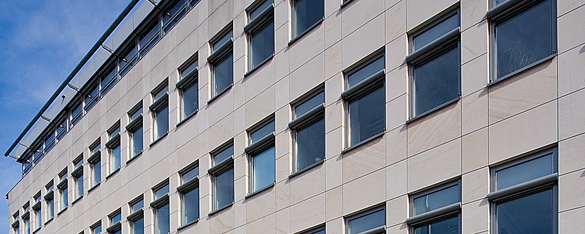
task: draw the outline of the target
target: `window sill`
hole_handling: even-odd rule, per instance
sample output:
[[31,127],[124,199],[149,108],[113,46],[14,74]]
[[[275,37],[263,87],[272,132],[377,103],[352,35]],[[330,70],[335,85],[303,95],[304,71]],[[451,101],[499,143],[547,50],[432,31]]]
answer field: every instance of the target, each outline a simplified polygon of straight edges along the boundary
[[308,167],[302,169],[295,172],[290,175],[289,174],[289,179],[290,179],[304,173],[305,172],[310,170],[315,167],[324,163],[324,160],[319,161],[321,162],[317,162],[313,164],[308,166]]
[[207,104],[209,104],[220,97],[221,96],[226,92],[232,88],[233,86],[233,81],[232,84],[231,84],[222,91],[218,93],[218,94],[207,101]]
[[233,200],[232,202],[224,206],[213,211],[208,214],[208,216],[212,216],[228,208],[229,207],[230,207],[234,204]]
[[254,196],[267,190],[271,188],[275,185],[275,182],[273,182],[273,183],[266,186],[260,189],[245,196],[245,199],[249,199],[249,198]]
[[83,198],[83,195],[74,200],[71,204],[73,205],[79,201]]
[[179,231],[188,227],[196,223],[198,223],[199,219],[198,217],[197,219],[188,223],[177,228],[177,231]]
[[54,218],[53,217],[51,218],[44,223],[44,225],[46,225],[51,222]]
[[244,77],[247,77],[252,74],[252,73],[260,68],[274,57],[274,53],[268,57],[263,61],[255,67],[250,70],[246,73],[245,72]]
[[308,28],[303,32],[296,37],[290,41],[288,42],[288,46],[290,46],[295,42],[311,31],[323,22],[324,18],[322,18],[314,24]]
[[89,189],[88,192],[89,193],[99,186],[101,183],[100,181],[99,183],[98,183]]
[[189,120],[191,118],[197,114],[198,113],[198,109],[196,110],[191,114],[182,120],[178,123],[177,122],[176,127],[178,127]]
[[408,124],[413,122],[427,115],[440,109],[458,101],[461,99],[461,95],[460,95],[455,98],[442,104],[427,111],[421,114],[406,121],[406,124]]
[[495,79],[497,80],[492,80],[491,82],[487,84],[487,87],[490,87],[500,82],[516,75],[541,64],[557,56],[556,52],[555,54],[554,52],[553,54],[546,57],[533,63],[526,66],[522,68],[510,73],[500,78]]
[[363,145],[379,137],[384,135],[385,133],[385,128],[382,132],[375,135],[358,143],[357,144],[352,146],[345,149],[341,152],[342,155],[356,148],[358,148]]
[[108,179],[114,175],[119,171],[120,171],[120,168],[117,169],[112,172],[107,176],[106,175],[106,179]]
[[166,133],[151,143],[149,146],[150,147],[154,146],[154,145],[163,139],[168,135],[168,130]]
[[56,214],[59,215],[63,213],[63,212],[67,210],[68,207],[63,208],[61,211],[60,211]]
[[142,151],[133,157],[127,160],[126,164],[128,164],[133,161],[141,155],[143,151]]

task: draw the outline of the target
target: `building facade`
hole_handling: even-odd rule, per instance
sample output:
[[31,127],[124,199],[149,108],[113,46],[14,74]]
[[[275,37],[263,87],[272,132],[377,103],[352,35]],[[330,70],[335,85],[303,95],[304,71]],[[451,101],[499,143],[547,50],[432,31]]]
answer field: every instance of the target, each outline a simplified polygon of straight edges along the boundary
[[19,138],[5,155],[15,155],[23,166],[23,179],[8,193],[11,234],[52,233],[402,233],[583,233],[585,226],[585,65],[585,0],[554,0],[522,1],[510,0],[180,0],[133,1],[126,19],[100,48],[74,82],[66,81],[56,93],[62,105],[42,113],[39,123],[26,140]]

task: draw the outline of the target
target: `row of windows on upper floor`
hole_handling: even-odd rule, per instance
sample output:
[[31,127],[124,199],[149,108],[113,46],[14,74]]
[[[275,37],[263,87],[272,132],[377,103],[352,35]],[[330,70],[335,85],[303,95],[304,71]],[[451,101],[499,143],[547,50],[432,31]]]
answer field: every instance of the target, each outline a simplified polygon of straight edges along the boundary
[[[410,68],[409,94],[410,100],[409,122],[460,99],[461,91],[460,52],[460,16],[458,8],[441,14],[437,19],[409,35],[410,53],[405,59]],[[556,2],[552,0],[526,2],[502,1],[493,2],[491,10],[487,12],[491,25],[493,61],[494,75],[490,85],[511,76],[552,57],[556,54]],[[375,55],[361,63],[360,67],[346,72],[346,89],[341,96],[347,101],[348,129],[347,147],[355,146],[366,139],[384,132],[384,95],[382,78],[384,74],[384,55]],[[273,0],[257,1],[247,9],[250,23],[243,28],[248,33],[249,50],[248,75],[265,62],[271,59],[274,53]],[[233,49],[231,23],[209,41],[213,53],[207,58],[211,66],[211,102],[233,85]],[[197,74],[198,61],[189,62],[179,68],[181,79],[176,86],[181,92],[182,120],[186,119],[196,113],[199,105]],[[323,20],[323,1],[296,0],[294,6],[295,38],[292,42]],[[157,88],[153,96],[156,102],[150,107],[154,114],[154,139],[160,139],[168,130],[168,87],[164,84],[162,88]],[[34,162],[54,145],[55,138],[60,139],[65,131],[67,123],[74,125],[79,114],[83,112],[80,105],[72,111],[70,121],[66,119],[33,155]],[[91,107],[93,102],[86,101],[84,105]],[[28,167],[24,164],[25,172]]]

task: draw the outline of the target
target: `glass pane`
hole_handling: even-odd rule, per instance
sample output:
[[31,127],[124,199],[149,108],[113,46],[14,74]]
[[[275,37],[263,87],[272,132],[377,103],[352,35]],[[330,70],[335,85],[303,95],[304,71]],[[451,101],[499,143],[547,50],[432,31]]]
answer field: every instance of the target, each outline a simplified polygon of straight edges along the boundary
[[324,92],[320,92],[320,93],[308,100],[300,104],[295,107],[295,117],[297,117],[301,116],[316,107],[323,104],[324,102]]
[[115,69],[112,69],[108,75],[102,79],[101,84],[100,83],[101,88],[100,92],[102,95],[105,94],[114,86],[117,74]]
[[168,106],[164,106],[161,110],[157,110],[155,121],[156,121],[155,129],[155,139],[159,139],[163,136],[168,132]]
[[192,169],[183,174],[182,174],[181,178],[182,180],[182,184],[191,180],[197,177],[199,173],[199,169],[200,168],[196,167]]
[[111,166],[110,169],[110,173],[111,173],[120,168],[121,155],[120,152],[120,147],[119,145],[112,149],[111,148],[110,162]]
[[92,155],[97,152],[101,149],[101,144],[96,144],[93,148],[89,149],[91,150],[91,153]]
[[156,93],[154,95],[154,102],[155,102],[164,96],[168,91],[168,86],[165,86],[165,87]]
[[132,234],[144,234],[144,219],[142,218],[138,220],[137,220],[132,223]]
[[93,178],[93,186],[96,186],[99,182],[100,184],[101,178],[101,162],[99,161],[95,163],[94,163],[92,167],[93,167],[93,173],[94,171]]
[[130,122],[136,119],[137,119],[140,115],[141,117],[142,111],[143,113],[142,108],[139,109],[135,112],[131,114],[131,118]]
[[56,131],[57,135],[57,139],[60,140],[64,137],[67,129],[66,130],[67,125],[67,121],[66,119],[62,121],[60,125],[58,125]]
[[252,175],[251,192],[255,192],[262,188],[274,183],[275,179],[275,152],[274,147],[272,147],[252,157]]
[[113,130],[109,133],[110,137],[110,139],[114,137],[119,134],[120,130],[119,126],[118,128],[117,128]]
[[140,210],[144,206],[144,202],[145,201],[141,200],[135,203],[131,206],[131,213],[133,213]]
[[214,188],[214,210],[221,208],[233,202],[234,198],[234,179],[233,168],[220,174],[215,175]]
[[55,140],[55,135],[53,134],[51,134],[46,138],[45,143],[45,150],[44,148],[45,152],[51,151],[50,150],[54,146]]
[[456,203],[461,201],[460,194],[460,190],[458,185],[434,192],[418,198],[414,199],[414,203],[415,209],[414,215],[416,215],[431,211],[440,208]]
[[296,26],[295,31],[295,37],[296,37],[303,33],[307,30],[313,25],[320,20],[323,19],[324,11],[324,0],[298,0],[295,4],[295,22]]
[[255,9],[249,13],[249,15],[250,21],[254,19],[259,15],[266,9],[275,1],[273,0],[267,0]]
[[96,227],[93,229],[93,234],[96,234],[101,233],[102,230],[101,225]]
[[181,78],[184,78],[190,75],[193,71],[197,70],[198,65],[198,61],[197,60],[193,62],[186,68],[181,72]]
[[233,82],[233,55],[229,54],[216,63],[213,72],[214,76],[213,85],[213,97],[219,94],[228,88]]
[[114,224],[120,221],[121,221],[121,215],[120,213],[112,217],[111,218],[111,223]]
[[185,225],[198,219],[199,217],[199,188],[196,188],[184,194],[183,195],[183,215],[182,224]]
[[232,156],[233,154],[233,145],[228,148],[220,152],[214,156],[213,161],[213,165],[216,165],[220,163],[226,159]]
[[503,22],[496,25],[495,30],[497,57],[497,77],[499,78],[524,67],[545,57],[552,54],[551,9],[551,5],[549,1],[545,1]]
[[163,206],[157,209],[156,208],[155,225],[155,234],[166,234],[170,231],[169,206],[168,204],[167,204]]
[[460,49],[457,47],[434,59],[424,64],[414,68],[413,82],[414,82],[413,92],[414,104],[413,110],[414,110],[413,116],[417,116],[458,97],[459,95],[459,86],[460,78],[459,74],[460,68],[459,58],[460,54]]
[[385,91],[383,88],[379,88],[360,98],[349,103],[350,147],[379,133],[383,132],[385,128]]
[[230,31],[230,32],[225,35],[220,39],[213,44],[213,51],[215,51],[232,38],[233,34],[234,33]]
[[305,128],[296,131],[297,157],[297,163],[296,167],[297,171],[301,170],[311,165],[324,160],[325,152],[325,121],[326,120],[322,119],[317,122]]
[[66,188],[62,190],[62,209],[63,209],[68,206],[68,189]]
[[[175,3],[175,5],[164,14],[163,15],[163,25],[173,25],[177,23],[181,18],[183,18],[185,12],[183,8],[182,10],[183,5],[185,5],[186,0],[179,0],[179,1]],[[174,26],[166,26],[170,28],[165,28],[165,32],[169,32],[167,31]],[[172,17],[176,17],[177,18],[173,18],[173,22],[169,22],[169,21]]]
[[356,234],[382,226],[384,226],[386,222],[386,218],[385,209],[380,210],[375,212],[358,218],[349,220],[348,222],[349,230],[349,234]]
[[496,191],[502,189],[525,182],[542,177],[543,176],[549,175],[555,172],[553,169],[553,159],[552,155],[548,155],[543,157],[537,158],[511,167],[496,171]]
[[553,229],[553,220],[556,213],[553,209],[553,190],[548,190],[539,193],[500,204],[497,205],[496,210],[497,233],[504,234],[506,233],[511,234],[529,233],[534,234],[543,234],[556,233]]
[[82,175],[76,178],[76,180],[77,187],[76,188],[76,198],[79,198],[83,196],[84,187],[83,186],[83,175]]
[[143,148],[143,130],[141,127],[134,132],[132,134],[132,143],[133,153],[133,157],[141,153]]
[[272,19],[264,23],[264,25],[252,32],[250,36],[250,54],[251,60],[250,69],[256,68],[270,56],[274,55],[274,23]]
[[361,81],[371,76],[384,69],[385,67],[385,62],[384,57],[382,57],[378,59],[365,66],[359,70],[353,73],[352,73],[347,77],[348,81],[348,87],[346,88],[350,88],[357,84]]
[[72,127],[79,121],[82,114],[82,105],[80,104],[74,108],[71,114],[71,119],[72,117],[71,123]]
[[459,16],[460,15],[456,14],[444,20],[438,24],[434,26],[413,38],[413,52],[421,48],[435,40],[441,37],[459,26]]
[[55,200],[51,199],[48,204],[49,208],[49,218],[53,218],[54,216],[54,201]]
[[158,23],[151,26],[152,27],[148,33],[143,35],[139,42],[140,54],[143,58],[145,54],[149,52],[149,51],[156,43],[160,37],[160,26]]
[[431,233],[431,234],[435,233],[456,234],[460,233],[459,230],[459,219],[458,217],[454,217],[452,218],[433,223],[423,226],[415,228],[415,234],[427,234]]
[[270,134],[273,133],[275,128],[274,121],[271,121],[271,122],[267,124],[259,129],[255,130],[254,132],[250,133],[250,144],[252,144],[257,141]]
[[155,191],[155,195],[154,198],[155,200],[160,198],[169,193],[169,186],[168,184],[160,188]]
[[185,87],[182,93],[183,103],[183,110],[184,108],[183,119],[184,119],[188,117],[194,113],[198,108],[198,84],[199,83],[195,82],[189,85],[190,86]]

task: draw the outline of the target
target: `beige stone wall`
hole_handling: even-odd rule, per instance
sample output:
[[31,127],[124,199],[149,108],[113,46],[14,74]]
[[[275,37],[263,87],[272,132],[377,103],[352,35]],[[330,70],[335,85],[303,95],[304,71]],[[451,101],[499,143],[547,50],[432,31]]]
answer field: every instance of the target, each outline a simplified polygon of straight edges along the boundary
[[[553,146],[558,146],[559,184],[558,188],[559,233],[580,233],[585,227],[585,123],[585,0],[557,0],[558,56],[489,87],[489,44],[486,0],[355,0],[340,9],[341,0],[325,0],[325,20],[290,46],[290,0],[275,0],[274,16],[275,32],[275,57],[248,76],[244,77],[246,60],[245,9],[253,0],[203,0],[134,67],[31,172],[22,179],[9,194],[10,215],[28,201],[51,180],[58,182],[58,174],[65,166],[72,172],[74,158],[83,153],[85,161],[89,154],[88,146],[99,138],[104,150],[109,126],[119,120],[121,124],[122,165],[120,171],[108,178],[107,152],[102,151],[102,183],[88,193],[90,166],[84,161],[85,196],[42,227],[39,233],[89,233],[89,226],[101,219],[103,228],[108,226],[107,215],[121,207],[122,217],[129,215],[128,202],[143,193],[145,204],[153,201],[152,187],[169,178],[170,187],[171,233],[295,233],[324,223],[328,233],[344,233],[344,217],[385,203],[387,233],[408,233],[409,195],[454,179],[460,179],[462,187],[461,233],[488,233],[490,229],[490,210],[486,196],[490,190],[490,167]],[[408,52],[408,32],[416,30],[445,10],[458,4],[461,15],[461,74],[462,99],[408,124],[408,67],[403,60]],[[380,49],[386,54],[386,131],[384,135],[343,154],[346,127],[344,103],[340,96],[344,88],[343,71]],[[290,103],[318,86],[325,86],[326,158],[324,163],[292,178],[292,137],[287,125],[292,119]],[[247,145],[246,130],[274,113],[276,127],[276,185],[248,199],[248,160],[244,150]],[[234,142],[235,204],[211,217],[211,179],[207,171],[211,165],[209,152],[230,139]],[[210,53],[208,40],[233,21],[234,86],[210,104],[210,66],[206,60]],[[200,186],[200,221],[178,232],[180,223],[179,178],[178,171],[195,161],[199,162]],[[178,68],[196,52],[199,60],[199,112],[180,126],[179,93],[174,84],[179,80]],[[152,102],[150,92],[168,77],[170,133],[152,147],[153,115],[147,108]],[[125,163],[130,153],[128,133],[123,127],[129,123],[127,112],[141,100],[144,108],[144,152],[131,162]],[[145,205],[145,231],[152,234],[153,210]],[[74,201],[73,182],[69,179],[69,201]],[[130,231],[129,222],[122,218],[122,233]]]

